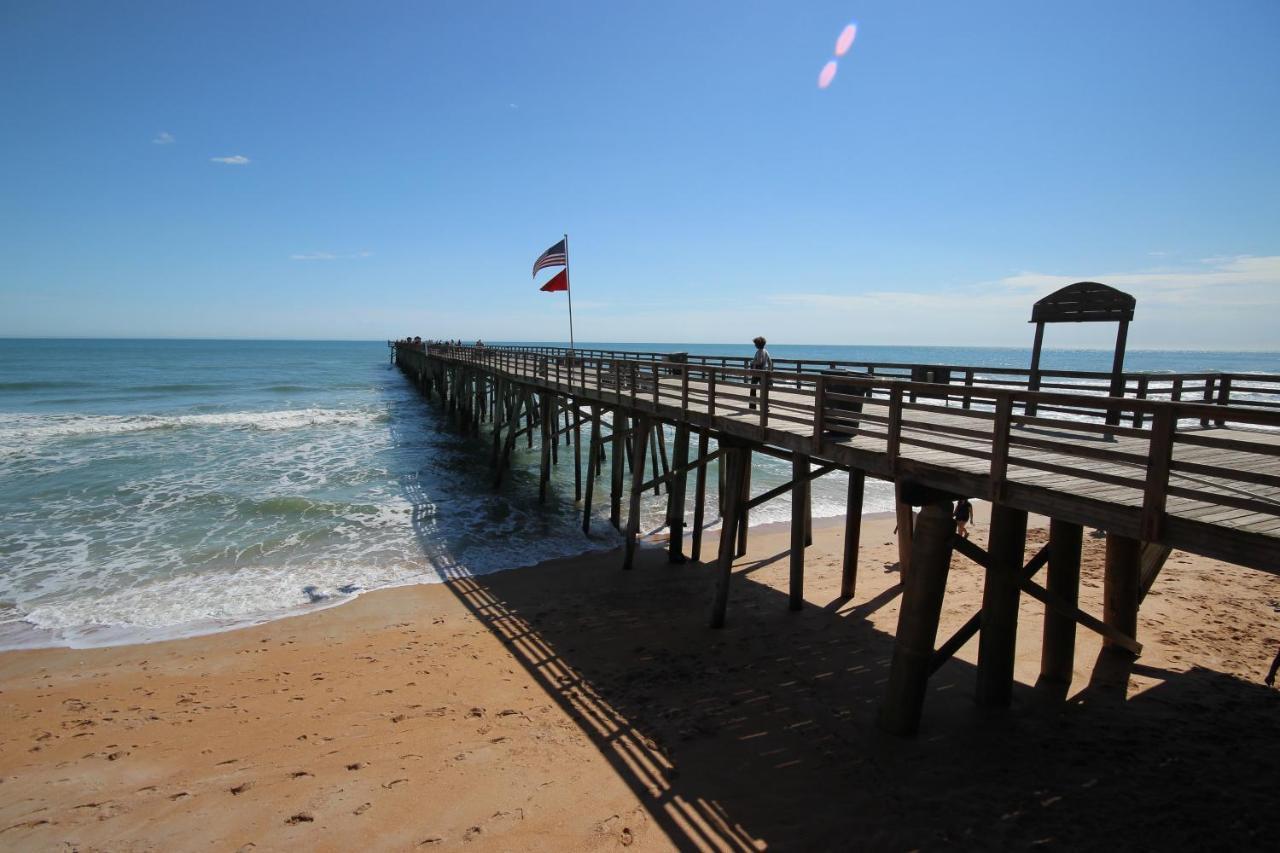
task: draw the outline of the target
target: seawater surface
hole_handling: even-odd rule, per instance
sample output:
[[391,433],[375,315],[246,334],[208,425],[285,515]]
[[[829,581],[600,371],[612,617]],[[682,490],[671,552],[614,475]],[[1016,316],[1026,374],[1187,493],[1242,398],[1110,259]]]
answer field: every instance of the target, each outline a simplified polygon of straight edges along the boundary
[[[101,341],[0,340],[0,648],[40,645],[89,646],[150,640],[215,631],[338,603],[371,589],[495,571],[619,544],[600,506],[588,538],[573,500],[572,468],[562,460],[547,504],[538,503],[537,454],[521,444],[503,489],[493,490],[487,430],[478,438],[461,435],[392,367],[382,342]],[[940,348],[775,347],[775,357],[1025,366],[1028,354],[1017,350]],[[1253,353],[1133,353],[1129,369],[1277,371],[1280,357]],[[846,479],[833,474],[816,482],[813,494],[816,517],[842,514]],[[1046,367],[1106,370],[1110,355],[1099,352],[1050,353]],[[756,462],[752,491],[760,493],[789,479],[788,464],[764,457]],[[888,484],[869,481],[865,512],[890,510],[893,496]],[[669,343],[625,348],[741,354],[741,348]],[[783,497],[753,513],[753,524],[790,518]],[[664,500],[648,497],[642,529],[660,529]]]

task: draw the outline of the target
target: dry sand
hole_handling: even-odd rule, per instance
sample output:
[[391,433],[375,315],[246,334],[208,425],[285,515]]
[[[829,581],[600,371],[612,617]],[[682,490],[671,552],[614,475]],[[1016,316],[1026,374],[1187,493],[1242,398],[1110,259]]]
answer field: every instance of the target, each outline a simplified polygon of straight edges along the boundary
[[[211,637],[113,649],[23,651],[0,654],[0,848],[19,850],[401,850],[466,846],[476,850],[731,849],[1098,848],[1123,849],[1271,847],[1280,828],[1274,795],[1280,749],[1280,696],[1260,684],[1278,637],[1280,578],[1175,552],[1142,611],[1139,632],[1146,651],[1135,664],[1111,660],[1092,633],[1080,629],[1075,683],[1065,704],[1035,691],[1042,608],[1024,597],[1014,709],[982,713],[972,702],[976,640],[932,679],[918,739],[880,734],[874,723],[887,675],[898,608],[893,519],[866,519],[857,595],[837,602],[842,533],[839,524],[818,524],[808,559],[805,611],[786,610],[787,531],[755,528],[748,556],[738,562],[726,630],[705,628],[712,576],[710,565],[668,565],[659,549],[642,550],[636,571],[621,572],[616,551],[458,582],[369,593],[349,605]],[[953,565],[939,642],[969,617],[980,602],[981,570],[957,556]],[[1082,607],[1100,613],[1102,541],[1086,535]],[[982,545],[988,528],[979,518],[973,538]]]

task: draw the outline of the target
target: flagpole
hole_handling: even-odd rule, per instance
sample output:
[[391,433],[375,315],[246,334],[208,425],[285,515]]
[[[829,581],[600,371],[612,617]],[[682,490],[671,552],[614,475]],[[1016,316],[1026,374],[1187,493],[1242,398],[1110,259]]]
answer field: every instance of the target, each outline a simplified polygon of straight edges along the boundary
[[573,324],[571,285],[571,276],[569,272],[569,267],[568,234],[564,233],[565,255],[566,290],[568,294],[568,298],[570,329],[570,355],[572,356],[575,350]]

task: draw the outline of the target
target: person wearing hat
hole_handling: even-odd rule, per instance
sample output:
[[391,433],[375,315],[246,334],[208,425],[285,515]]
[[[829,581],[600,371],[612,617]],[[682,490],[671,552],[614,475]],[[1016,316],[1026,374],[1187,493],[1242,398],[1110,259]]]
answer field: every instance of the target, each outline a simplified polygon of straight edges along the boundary
[[[750,369],[754,371],[773,371],[773,362],[766,348],[766,339],[762,336],[756,336],[753,341],[756,351],[749,364]],[[752,401],[749,405],[749,409],[756,410],[755,398],[757,393],[756,388],[760,383],[761,379],[760,375],[753,375],[751,379],[751,385],[750,396]]]

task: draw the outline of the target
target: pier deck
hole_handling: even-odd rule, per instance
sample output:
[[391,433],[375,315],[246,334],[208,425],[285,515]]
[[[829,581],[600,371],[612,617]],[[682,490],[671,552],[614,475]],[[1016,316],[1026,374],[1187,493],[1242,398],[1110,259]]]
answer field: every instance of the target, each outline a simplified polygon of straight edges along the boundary
[[[905,476],[950,493],[1000,500],[1010,506],[1280,574],[1280,413],[1192,402],[1173,403],[968,386],[943,388],[925,383],[825,376],[820,373],[782,374],[751,404],[748,370],[614,359],[578,359],[571,370],[567,357],[505,352],[500,348],[464,348],[439,356],[457,363],[500,370],[513,379],[593,404],[624,407],[801,453],[888,480]],[[1129,423],[1140,412],[1148,424],[1162,410],[1172,422],[1163,437],[1172,453],[1162,483],[1150,483],[1155,430],[1104,425],[1105,414],[1118,409]],[[1026,416],[1015,411],[1033,399],[1042,405],[1073,408],[1078,419]],[[856,388],[870,395],[855,402],[863,411],[852,415],[840,410],[832,387]],[[1001,432],[998,411],[1002,401],[1009,407],[1008,426]],[[817,384],[824,383],[824,411],[819,419]],[[993,469],[992,461],[1007,452],[1004,472]],[[1153,507],[1164,497],[1163,512]],[[1150,485],[1160,490],[1149,498]]]

